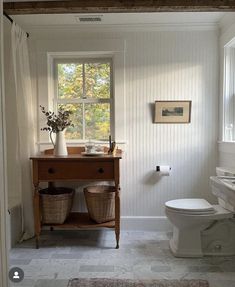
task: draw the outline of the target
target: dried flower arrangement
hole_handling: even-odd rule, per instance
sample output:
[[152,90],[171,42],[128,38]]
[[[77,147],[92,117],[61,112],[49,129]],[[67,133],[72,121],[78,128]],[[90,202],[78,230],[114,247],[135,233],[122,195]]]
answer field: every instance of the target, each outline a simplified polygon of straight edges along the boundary
[[57,133],[64,130],[66,127],[71,126],[72,126],[72,122],[69,118],[72,113],[71,111],[67,111],[62,108],[59,108],[58,110],[58,114],[54,114],[56,113],[50,111],[46,111],[44,107],[40,105],[41,110],[44,115],[46,116],[47,120],[47,127],[42,128],[41,130],[50,132]]

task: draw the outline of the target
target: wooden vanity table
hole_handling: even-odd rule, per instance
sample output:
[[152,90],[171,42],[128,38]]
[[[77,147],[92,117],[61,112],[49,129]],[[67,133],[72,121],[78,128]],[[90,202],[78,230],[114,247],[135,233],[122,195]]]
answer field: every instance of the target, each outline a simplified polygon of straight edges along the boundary
[[110,181],[114,182],[115,188],[115,220],[99,224],[90,219],[87,213],[71,212],[64,224],[47,224],[51,227],[70,228],[94,228],[101,227],[114,228],[116,237],[116,248],[119,248],[120,226],[120,188],[119,161],[121,158],[121,153],[119,149],[115,156],[106,154],[101,156],[85,156],[80,153],[85,149],[81,148],[73,148],[68,148],[69,156],[55,156],[51,154],[53,150],[46,151],[45,154],[33,157],[30,158],[33,164],[33,173],[34,195],[33,199],[34,211],[34,217],[36,241],[36,248],[39,248],[39,240],[42,226],[40,205],[39,188],[40,182],[46,182],[51,183],[56,182],[83,181],[87,182],[96,181]]

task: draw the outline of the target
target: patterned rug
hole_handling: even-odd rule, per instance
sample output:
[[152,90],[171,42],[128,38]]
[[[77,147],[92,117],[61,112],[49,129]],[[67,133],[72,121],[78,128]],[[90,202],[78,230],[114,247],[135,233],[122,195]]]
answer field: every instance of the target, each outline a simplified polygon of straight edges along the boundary
[[76,278],[69,281],[68,287],[209,287],[209,285],[208,281],[204,280],[167,280],[166,279],[160,280],[138,280],[116,279],[108,279],[98,278],[88,279]]

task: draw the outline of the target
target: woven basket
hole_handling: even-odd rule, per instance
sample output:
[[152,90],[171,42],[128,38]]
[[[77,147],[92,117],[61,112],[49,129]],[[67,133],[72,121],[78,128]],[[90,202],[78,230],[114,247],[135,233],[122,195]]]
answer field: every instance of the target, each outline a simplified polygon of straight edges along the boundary
[[86,201],[89,217],[96,222],[99,223],[107,222],[115,219],[115,188],[112,186],[103,186],[105,185],[100,186],[96,185],[98,186],[91,186],[84,188],[84,193]]
[[67,218],[71,210],[72,206],[73,198],[74,194],[74,190],[70,188],[58,187],[52,187],[54,188],[50,188],[44,189],[39,191],[40,195],[40,200],[42,212],[42,222],[45,224],[63,224],[64,222]]

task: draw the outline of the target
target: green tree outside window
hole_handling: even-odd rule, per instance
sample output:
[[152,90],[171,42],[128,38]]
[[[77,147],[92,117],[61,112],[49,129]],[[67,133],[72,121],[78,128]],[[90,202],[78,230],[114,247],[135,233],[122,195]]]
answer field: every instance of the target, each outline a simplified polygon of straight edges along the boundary
[[111,61],[104,62],[94,61],[86,61],[79,63],[57,63],[56,67],[57,69],[57,107],[61,107],[72,112],[71,118],[74,126],[66,129],[66,138],[71,139],[86,140],[90,139],[101,140],[107,140],[111,132],[111,106],[112,102],[111,93]]

